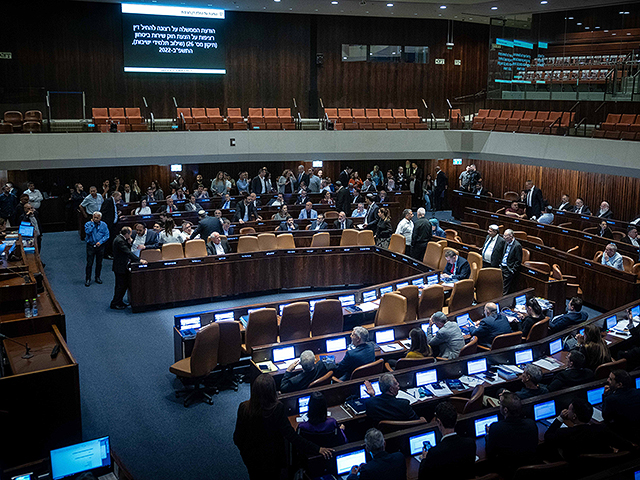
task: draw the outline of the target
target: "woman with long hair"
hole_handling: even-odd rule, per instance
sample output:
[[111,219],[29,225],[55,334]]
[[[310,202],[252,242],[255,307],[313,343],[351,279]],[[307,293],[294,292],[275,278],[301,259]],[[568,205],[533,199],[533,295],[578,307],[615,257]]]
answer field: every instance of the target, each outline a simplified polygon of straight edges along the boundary
[[580,345],[579,349],[584,355],[586,360],[584,367],[595,371],[596,368],[604,363],[607,363],[612,361],[611,355],[608,347],[602,337],[601,332],[599,327],[593,324],[590,324],[585,327],[585,331],[584,335],[577,335],[576,339]]
[[141,195],[141,190],[136,179],[132,179],[130,182],[131,190],[135,192],[140,198]]
[[285,439],[298,450],[308,454],[319,454],[331,459],[332,450],[315,444],[303,438],[295,432],[288,419],[285,407],[277,398],[276,386],[273,377],[267,374],[261,374],[254,381],[251,387],[251,395],[249,400],[241,403],[238,409],[236,425],[233,438],[235,444],[238,448],[249,473],[250,480],[279,480],[283,478],[283,470],[286,466]]
[[544,315],[541,307],[536,299],[532,297],[527,301],[526,306],[526,316],[521,317],[520,323],[520,327],[522,331],[522,336],[527,337],[529,333],[532,326],[539,321],[544,320]]
[[391,221],[390,213],[389,209],[385,207],[381,207],[378,211],[378,219],[365,227],[374,231],[374,233],[376,246],[384,248],[388,248],[390,242],[390,238],[393,232]]
[[411,346],[408,353],[407,352],[406,358],[423,358],[432,356],[432,352],[427,340],[425,332],[420,328],[414,328],[409,332],[409,337],[411,342]]
[[325,190],[324,195],[320,202],[322,204],[333,206],[335,206],[335,201],[332,199],[330,191],[326,191]]
[[161,201],[165,200],[165,198],[163,190],[161,189],[157,180],[152,180],[151,183],[151,188],[155,201]]
[[292,216],[288,213],[288,209],[287,205],[282,205],[280,209],[272,218],[272,219],[276,220],[285,221],[288,217]]
[[147,199],[143,198],[140,203],[140,206],[134,210],[134,215],[149,215],[152,213],[150,208],[147,204]]
[[212,181],[210,190],[212,194],[222,195],[227,193],[227,183],[224,177],[224,173],[220,170]]
[[[327,443],[321,446],[333,447],[347,443],[347,439],[344,433],[344,425],[339,425],[333,417],[329,417],[327,411],[327,404],[325,396],[320,392],[313,392],[309,399],[307,416],[308,420],[298,425],[298,432],[302,434],[308,433],[316,435],[326,434]],[[333,431],[334,437],[329,436]]]
[[175,228],[175,221],[171,218],[167,218],[164,224],[163,230],[159,234],[159,244],[180,243],[184,243],[184,239],[180,233],[180,231]]

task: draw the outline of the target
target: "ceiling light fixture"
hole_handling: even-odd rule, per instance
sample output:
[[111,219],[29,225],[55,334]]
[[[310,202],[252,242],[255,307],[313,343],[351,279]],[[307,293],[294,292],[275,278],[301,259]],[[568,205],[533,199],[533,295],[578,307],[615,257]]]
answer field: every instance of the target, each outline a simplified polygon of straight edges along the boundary
[[442,5],[441,4],[440,9],[445,9],[448,7],[446,5]]
[[335,0],[330,3],[333,5],[337,5],[338,3],[338,1],[335,1]]
[[491,10],[496,10],[499,8],[497,6],[493,6],[492,5]]
[[392,7],[395,5],[392,3],[387,3],[386,7],[387,6],[388,7]]
[[543,0],[539,3],[543,5],[549,4],[548,3],[548,1],[547,0]]

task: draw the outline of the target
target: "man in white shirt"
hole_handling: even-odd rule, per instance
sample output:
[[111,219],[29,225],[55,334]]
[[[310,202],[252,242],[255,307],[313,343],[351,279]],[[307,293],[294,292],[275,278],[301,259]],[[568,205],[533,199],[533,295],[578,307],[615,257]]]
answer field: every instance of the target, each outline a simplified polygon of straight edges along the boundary
[[606,246],[603,254],[601,263],[604,265],[607,265],[622,271],[624,270],[622,257],[617,251],[617,246],[615,243],[611,243]]
[[281,193],[279,193],[277,197],[277,198],[271,200],[268,204],[270,206],[280,206],[285,205],[284,195]]
[[403,219],[399,222],[395,233],[405,236],[406,246],[411,245],[411,243],[414,223],[411,221],[413,217],[413,213],[410,208],[403,211]]
[[565,194],[563,194],[561,198],[561,203],[558,208],[558,210],[562,210],[570,212],[574,211],[573,210],[573,206],[571,205],[569,196]]
[[500,262],[502,259],[502,254],[504,247],[504,239],[499,234],[499,229],[498,225],[493,224],[489,226],[488,233],[483,246],[482,252],[483,262],[488,266],[495,268],[500,268]]
[[222,239],[218,232],[214,232],[209,236],[209,240],[207,244],[207,251],[208,255],[223,255],[232,251],[226,239]]
[[33,208],[37,210],[40,206],[43,199],[44,199],[42,194],[39,190],[35,188],[35,184],[32,182],[28,182],[28,188],[22,193],[29,196],[29,202]]
[[353,210],[351,217],[362,217],[366,216],[366,211],[363,203],[357,203],[357,208]]

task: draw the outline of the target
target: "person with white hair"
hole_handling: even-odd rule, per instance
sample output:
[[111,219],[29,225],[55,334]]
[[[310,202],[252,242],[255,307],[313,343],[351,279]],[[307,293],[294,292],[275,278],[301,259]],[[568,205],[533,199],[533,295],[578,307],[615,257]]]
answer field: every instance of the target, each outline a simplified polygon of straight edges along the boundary
[[85,286],[89,288],[91,281],[91,277],[94,260],[96,264],[95,273],[95,282],[102,285],[101,272],[106,243],[109,239],[109,229],[106,223],[102,221],[102,215],[98,210],[92,213],[92,220],[85,223],[84,227],[86,236],[86,265]]
[[414,223],[411,241],[411,256],[418,261],[422,262],[427,246],[432,237],[432,227],[430,222],[425,218],[426,212],[424,208],[420,207],[417,211],[417,218]]
[[623,271],[624,269],[622,256],[617,252],[617,245],[614,243],[609,243],[605,248],[602,257],[601,263],[619,270]]
[[601,201],[600,209],[597,216],[601,218],[606,218],[604,219],[612,218],[613,214],[610,208],[610,204],[608,202],[604,201],[602,203]]
[[483,265],[495,268],[499,268],[505,241],[503,237],[499,234],[499,227],[495,223],[489,226],[487,233],[488,233],[483,246],[482,251]]
[[[306,389],[315,380],[323,376],[336,367],[332,362],[326,362],[322,360],[316,362],[315,355],[311,350],[304,350],[298,359],[292,362],[287,368],[280,385],[280,391],[283,393],[288,393]],[[302,370],[296,369],[299,364]]]
[[401,452],[389,453],[385,452],[385,443],[384,436],[381,431],[371,427],[366,433],[364,441],[366,450],[371,454],[367,456],[367,462],[357,466],[353,466],[346,480],[371,479],[400,480],[405,480],[407,475],[406,468],[406,462],[404,456]]
[[361,366],[375,361],[375,347],[369,340],[369,333],[367,329],[358,325],[353,330],[351,334],[351,343],[348,348],[342,361],[338,364],[334,375],[341,380],[349,380],[353,371],[357,368]]
[[398,421],[404,421],[419,420],[418,416],[410,405],[409,400],[402,398],[396,398],[400,388],[399,383],[391,372],[381,375],[379,382],[380,390],[381,394],[376,396],[373,388],[370,382],[366,379],[365,384],[366,390],[370,397],[365,402],[366,410],[366,414],[376,426],[381,421],[385,420]]
[[[438,357],[449,359],[453,359],[457,358],[465,344],[464,338],[460,328],[453,317],[450,321],[443,312],[435,312],[431,317],[429,323],[429,327],[427,331],[427,339],[429,346],[434,347],[438,349]],[[437,330],[433,327],[437,327]]]

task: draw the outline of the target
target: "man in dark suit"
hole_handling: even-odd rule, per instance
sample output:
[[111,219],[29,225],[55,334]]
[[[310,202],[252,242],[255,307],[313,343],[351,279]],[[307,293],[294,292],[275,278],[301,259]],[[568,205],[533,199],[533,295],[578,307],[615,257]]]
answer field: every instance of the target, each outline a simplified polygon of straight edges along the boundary
[[634,388],[634,381],[626,370],[614,370],[608,377],[603,400],[602,414],[604,421],[613,431],[637,444],[640,434],[640,390]]
[[483,246],[482,251],[483,262],[485,266],[489,266],[495,268],[499,268],[503,253],[505,240],[499,234],[499,229],[498,225],[493,224],[489,226],[488,233]]
[[411,256],[420,262],[424,261],[423,260],[427,245],[432,238],[432,225],[425,217],[426,212],[423,207],[418,208],[416,216],[417,218],[414,223],[414,227],[412,232],[411,245]]
[[627,234],[628,235],[624,237],[622,241],[626,243],[630,244],[636,247],[640,247],[640,238],[638,235],[638,231],[636,226],[635,225],[631,225],[628,230]]
[[594,372],[589,369],[584,368],[585,360],[584,354],[577,350],[572,350],[569,355],[566,369],[556,374],[548,387],[551,392],[579,385],[589,382],[594,380]]
[[363,327],[358,326],[353,329],[351,336],[351,344],[347,350],[343,359],[337,366],[335,376],[341,380],[346,380],[350,379],[352,372],[357,368],[361,366],[375,361],[375,348],[373,344],[369,342],[369,333],[367,329]]
[[500,399],[500,412],[505,419],[493,423],[489,426],[485,441],[487,458],[491,464],[491,470],[499,473],[505,478],[511,478],[515,470],[521,466],[538,463],[536,456],[536,452],[538,445],[538,429],[533,419],[523,417],[521,399],[516,394],[509,392],[503,392]]
[[123,196],[122,198],[124,203],[128,203],[137,202],[141,199],[137,192],[133,191],[130,186],[129,184],[125,184],[124,187]]
[[409,400],[402,398],[396,398],[399,391],[399,383],[391,373],[386,373],[381,376],[379,382],[381,394],[377,396],[371,384],[368,380],[364,382],[368,393],[370,397],[365,402],[367,416],[376,425],[382,420],[403,421],[417,420],[419,418],[410,405]]
[[418,475],[419,480],[443,479],[452,480],[465,480],[473,477],[476,457],[476,444],[473,439],[460,436],[454,431],[457,420],[457,411],[451,402],[445,401],[439,403],[435,409],[435,421],[442,436],[438,444],[423,452]]
[[457,255],[454,251],[449,249],[445,253],[445,257],[447,262],[444,269],[443,277],[447,280],[458,280],[469,279],[471,271],[470,266],[467,260]]
[[[164,199],[166,200],[166,204],[159,207],[156,211],[156,213],[164,213],[171,214],[177,212],[178,212],[178,208],[174,203],[174,199],[170,196],[168,196]],[[107,203],[106,200],[105,203]]]
[[242,223],[258,219],[258,213],[256,208],[251,200],[250,196],[246,196],[242,202],[238,203],[234,217],[234,221]]
[[296,189],[296,190],[300,190],[301,187],[302,189],[303,183],[305,187],[309,187],[309,177],[307,173],[306,174],[304,165],[299,165],[298,169],[298,173],[296,177],[296,183],[295,181]]
[[613,217],[613,214],[610,208],[610,206],[607,201],[603,201],[600,206],[600,209],[597,216],[601,218],[607,219]]
[[352,169],[350,166],[346,166],[344,170],[339,174],[339,179],[338,179],[342,186],[346,187],[345,188],[349,185],[350,175],[352,171]]
[[378,213],[379,207],[376,205],[375,200],[376,198],[374,194],[368,194],[366,197],[366,207],[367,213],[365,216],[365,224],[369,224],[377,222],[378,218]]
[[501,255],[500,266],[503,276],[503,295],[507,295],[516,276],[518,274],[519,268],[522,262],[522,247],[519,242],[515,239],[513,229],[506,229],[504,235],[504,248]]
[[119,216],[117,205],[121,199],[121,193],[115,190],[110,197],[105,200],[100,209],[102,216],[102,221],[107,224],[110,232],[110,238],[105,247],[105,257],[109,259],[112,258],[112,244],[114,239],[117,234],[117,228],[116,226]]
[[[283,393],[288,393],[303,390],[309,387],[312,382],[328,373],[333,368],[328,368],[331,366],[335,368],[335,365],[330,364],[322,360],[316,362],[314,352],[307,350],[302,352],[299,359],[291,363],[287,368],[280,384],[280,391]],[[296,371],[296,367],[299,363],[303,369]]]
[[129,286],[129,262],[139,262],[144,265],[147,264],[147,260],[140,260],[131,250],[131,228],[124,226],[113,242],[113,261],[112,270],[115,276],[114,296],[110,305],[110,309],[125,309],[127,305],[123,301],[124,296]]
[[345,212],[341,210],[338,216],[338,219],[334,221],[333,226],[334,229],[339,229],[341,230],[348,229],[352,228],[353,222],[348,218],[347,217]]
[[220,233],[215,230],[210,236],[207,243],[207,254],[212,256],[219,255],[223,255],[231,252],[231,248],[226,238],[221,238]]
[[206,211],[202,210],[198,212],[199,218],[199,223],[197,227],[193,232],[190,237],[190,239],[194,239],[199,234],[201,239],[208,239],[211,234],[215,231],[219,233],[219,234],[223,234],[222,224],[219,218],[213,217],[209,217],[206,212]]
[[250,187],[252,193],[259,195],[268,193],[268,189],[266,181],[266,169],[262,168],[257,176],[252,179]]
[[526,207],[526,213],[529,219],[537,219],[540,215],[545,206],[542,191],[534,185],[532,180],[527,180],[525,184],[525,189],[526,195],[525,199]]
[[294,231],[298,230],[298,226],[295,223],[293,217],[288,217],[286,221],[282,222],[278,229],[278,231]]
[[231,198],[229,194],[224,194],[221,201],[220,209],[224,210],[233,208],[235,202],[232,202]]
[[574,207],[572,206],[570,202],[570,198],[567,194],[563,194],[561,198],[561,202],[559,206],[558,205],[558,210],[563,210],[568,212],[572,212],[574,211]]
[[469,330],[470,335],[475,335],[478,339],[478,343],[483,346],[490,347],[495,337],[499,335],[510,333],[512,332],[508,319],[503,315],[498,313],[496,303],[487,303],[484,308],[484,313],[485,317],[476,323],[474,327],[470,327]]
[[[436,173],[436,177],[434,181],[434,196],[435,210],[442,210],[444,205],[445,201],[446,190],[448,189],[448,178],[445,173],[441,170],[439,166],[435,166]],[[416,176],[416,182],[417,180],[416,190],[420,189],[422,184],[421,179]]]
[[352,467],[351,471],[346,480],[406,480],[406,461],[402,452],[388,453],[385,450],[385,444],[384,435],[379,430],[372,428],[366,432],[364,441],[366,450],[371,456],[367,456],[367,462],[358,466]]
[[552,334],[563,330],[575,325],[582,323],[588,319],[588,314],[582,311],[583,300],[578,297],[573,297],[569,303],[567,313],[557,316],[550,320],[549,325],[549,333]]
[[134,225],[135,231],[132,235],[132,249],[133,253],[139,256],[141,251],[148,248],[155,249],[161,248],[159,242],[158,233],[152,229],[147,229],[141,222]]
[[317,218],[313,220],[310,226],[310,230],[321,230],[328,229],[329,227],[327,223],[325,221],[324,216],[322,213],[318,213],[318,214]]
[[591,212],[588,206],[585,205],[583,199],[579,197],[576,200],[575,206],[573,212],[578,214],[587,215],[591,215]]
[[344,184],[340,181],[335,183],[337,189],[336,194],[336,208],[338,212],[343,211],[350,211],[351,201],[351,196],[347,187],[349,184]]

